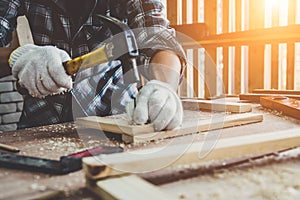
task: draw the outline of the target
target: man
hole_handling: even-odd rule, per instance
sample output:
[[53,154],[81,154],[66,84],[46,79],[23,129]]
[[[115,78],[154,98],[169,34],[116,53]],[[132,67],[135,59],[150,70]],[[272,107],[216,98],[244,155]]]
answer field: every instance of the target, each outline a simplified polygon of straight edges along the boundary
[[[94,115],[103,116],[117,113],[127,106],[127,112],[135,124],[153,123],[156,130],[172,129],[181,124],[183,115],[181,102],[175,91],[179,83],[185,61],[184,52],[174,37],[172,30],[168,28],[168,21],[162,14],[163,4],[158,0],[48,0],[1,0],[0,5],[0,45],[4,48],[0,49],[2,73],[7,75],[11,70],[21,88],[25,88],[27,92],[24,96],[24,105],[18,128],[22,128],[73,121],[74,109],[78,108],[86,115]],[[111,36],[110,28],[105,26],[97,14],[112,16],[128,24],[131,29],[138,29],[136,36],[140,54],[139,60],[140,72],[149,80],[137,94],[135,85],[124,88],[121,63],[117,61],[106,63],[90,69],[84,70],[73,77],[68,76],[64,70],[62,63],[73,58],[90,52]],[[27,45],[20,47],[13,51],[10,45],[12,34],[16,27],[16,18],[21,15],[25,15],[29,21],[35,45]],[[136,106],[128,104],[137,95]],[[3,60],[9,56],[9,64]],[[115,106],[114,101],[118,101],[119,106]],[[114,94],[120,94],[118,100]],[[72,98],[74,98],[72,107]]]

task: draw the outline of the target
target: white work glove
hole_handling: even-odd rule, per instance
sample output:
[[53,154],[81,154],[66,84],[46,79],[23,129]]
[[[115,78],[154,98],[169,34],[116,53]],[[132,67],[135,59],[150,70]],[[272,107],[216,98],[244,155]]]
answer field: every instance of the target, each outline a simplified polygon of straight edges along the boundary
[[68,75],[66,73],[62,63],[71,59],[67,52],[64,51],[53,46],[37,46],[32,44],[28,44],[18,48],[10,54],[10,59],[9,64],[12,69],[12,73],[14,77],[18,79],[20,86],[26,88],[31,96],[41,98],[51,94],[56,94],[72,89],[72,78]]
[[140,90],[136,99],[136,106],[134,109],[134,103],[129,104],[126,108],[127,113],[132,121],[137,124],[144,124],[150,121],[153,124],[156,131],[173,129],[181,125],[183,116],[183,109],[181,101],[179,97],[172,87],[168,84],[157,80],[152,80],[147,82],[144,87]]

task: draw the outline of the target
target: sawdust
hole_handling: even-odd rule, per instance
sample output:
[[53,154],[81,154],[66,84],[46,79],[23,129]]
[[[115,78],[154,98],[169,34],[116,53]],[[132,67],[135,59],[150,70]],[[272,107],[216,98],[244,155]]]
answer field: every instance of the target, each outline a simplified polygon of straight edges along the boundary
[[[169,193],[174,195],[174,199],[186,199],[190,200],[199,199],[222,200],[233,199],[275,200],[273,199],[288,200],[300,199],[300,167],[299,169],[300,159],[297,160],[288,160],[284,162],[275,163],[271,163],[267,165],[261,165],[257,163],[251,167],[239,169],[234,169],[217,171],[213,173],[200,176],[167,184],[161,186],[162,191]],[[268,160],[264,160],[263,162],[268,162]]]

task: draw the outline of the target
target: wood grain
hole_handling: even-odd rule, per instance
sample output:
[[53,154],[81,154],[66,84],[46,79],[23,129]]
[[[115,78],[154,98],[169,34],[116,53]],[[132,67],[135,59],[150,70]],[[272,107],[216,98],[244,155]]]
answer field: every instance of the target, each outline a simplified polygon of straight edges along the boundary
[[300,119],[300,101],[295,99],[284,97],[279,96],[277,97],[261,97],[260,100],[261,105],[264,107],[276,110],[288,116],[295,117],[293,118]]
[[120,199],[125,200],[142,199],[146,200],[163,199],[167,200],[172,198],[165,193],[161,191],[158,187],[135,175],[122,175],[124,176],[114,177],[98,181],[97,181],[95,185],[87,184],[87,188],[96,194],[102,199],[111,200],[118,200]]
[[203,110],[216,111],[227,112],[238,113],[251,112],[252,110],[252,105],[247,103],[243,103],[229,102],[225,100],[218,101],[210,100],[205,100],[187,99],[183,99],[182,102],[184,109],[189,110]]
[[[164,163],[167,160],[174,161],[168,163],[168,167],[202,162],[210,160],[214,160],[231,158],[250,155],[254,155],[263,153],[267,153],[300,146],[300,128],[281,131],[228,138],[218,140],[213,149],[207,149],[205,155],[205,150],[201,150],[205,143],[205,141],[191,144],[185,144],[169,146],[167,151],[162,151],[159,149],[154,148],[152,149],[120,153],[96,157],[83,158],[83,167],[88,179],[96,179],[123,174],[127,172],[141,172],[146,170],[150,170],[149,166],[156,170],[156,164]],[[185,152],[179,152],[178,149],[185,149]]]

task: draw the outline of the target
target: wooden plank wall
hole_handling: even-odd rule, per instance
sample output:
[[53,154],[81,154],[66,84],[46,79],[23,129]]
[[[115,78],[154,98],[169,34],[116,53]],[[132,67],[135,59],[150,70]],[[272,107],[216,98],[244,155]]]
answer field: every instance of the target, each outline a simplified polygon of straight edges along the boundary
[[[296,24],[297,6],[300,2],[299,0],[183,0],[166,0],[167,14],[171,24],[176,30],[192,38],[196,44],[192,45],[191,42],[181,41],[188,55],[188,67],[185,73],[186,78],[179,91],[181,96],[194,97],[212,97],[224,94],[238,94],[252,91],[255,89],[284,89],[295,90],[298,75],[295,72],[297,67],[296,58],[297,54],[296,49],[297,42],[300,42],[300,25]],[[200,33],[197,36],[194,32]],[[188,29],[186,25],[190,25]]]

